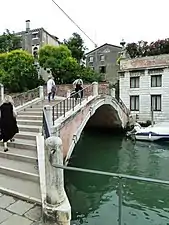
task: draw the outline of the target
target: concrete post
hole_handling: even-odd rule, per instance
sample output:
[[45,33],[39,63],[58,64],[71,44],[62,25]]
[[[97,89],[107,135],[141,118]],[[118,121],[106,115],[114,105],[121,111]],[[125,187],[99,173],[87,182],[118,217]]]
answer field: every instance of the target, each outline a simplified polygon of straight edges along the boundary
[[39,86],[39,96],[41,100],[44,100],[44,93],[43,86]]
[[71,215],[71,208],[67,197],[64,188],[64,171],[61,169],[53,167],[53,165],[63,165],[62,141],[59,137],[55,137],[53,136],[46,139],[45,146],[45,158],[46,180],[46,199],[44,203],[43,214],[43,218],[45,223],[52,225],[70,225]]
[[67,98],[69,98],[71,94],[71,91],[69,89],[67,92]]
[[0,89],[1,99],[0,98],[1,102],[4,100],[4,88],[3,84],[0,84],[0,87],[1,91]]
[[98,87],[98,82],[94,82],[92,83],[93,87],[93,96],[97,96],[99,94],[98,90],[99,92]]
[[47,121],[48,121],[50,129],[52,129],[53,125],[53,117],[52,113],[53,115],[52,110],[52,106],[49,105],[45,105],[44,108],[46,112]]
[[115,98],[115,88],[111,88],[110,91],[112,97]]

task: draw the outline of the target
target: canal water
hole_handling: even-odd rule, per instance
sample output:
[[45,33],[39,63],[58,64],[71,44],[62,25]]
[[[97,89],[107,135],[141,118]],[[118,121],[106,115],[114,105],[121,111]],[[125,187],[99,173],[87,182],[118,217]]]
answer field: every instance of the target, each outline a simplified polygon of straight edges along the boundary
[[[160,179],[169,180],[169,146],[152,143],[147,143],[139,142],[134,144],[131,140],[126,140],[123,136],[115,134],[101,133],[94,131],[90,131],[85,130],[78,144],[74,150],[69,166],[73,166],[83,168],[100,170],[110,172]],[[72,206],[72,224],[79,225],[117,225],[118,211],[118,183],[115,178],[79,172],[67,171],[65,175],[66,190]],[[123,207],[122,209],[123,225],[165,225],[169,224],[169,187],[164,185],[150,184],[143,182],[124,180],[123,183]]]

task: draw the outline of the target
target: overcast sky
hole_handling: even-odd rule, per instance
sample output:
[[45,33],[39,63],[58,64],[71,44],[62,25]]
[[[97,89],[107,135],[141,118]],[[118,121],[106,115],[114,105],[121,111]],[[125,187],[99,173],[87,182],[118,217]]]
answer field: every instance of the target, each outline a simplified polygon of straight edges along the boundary
[[[143,1],[135,0],[91,0],[55,0],[79,25],[98,45],[101,45],[107,43],[118,45],[122,38],[124,38],[126,42],[135,42],[142,40],[152,41],[157,39],[169,37],[169,18],[168,14],[169,6],[169,0],[162,0],[158,1],[150,0],[141,0]],[[31,21],[31,29],[43,27],[49,32],[59,37],[60,40],[70,37],[73,32],[78,32],[84,39],[87,46],[90,50],[94,48],[93,44],[85,38],[85,37],[67,18],[54,4],[51,0],[1,0],[0,5],[0,34],[7,28],[12,31],[20,31],[25,29],[25,20],[30,19]]]

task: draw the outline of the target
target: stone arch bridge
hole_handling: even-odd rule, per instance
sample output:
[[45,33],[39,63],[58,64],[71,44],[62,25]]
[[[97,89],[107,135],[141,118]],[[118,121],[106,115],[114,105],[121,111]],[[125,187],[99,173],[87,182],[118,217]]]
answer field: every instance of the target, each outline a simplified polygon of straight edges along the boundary
[[[115,97],[114,92],[110,95],[101,93],[99,94],[98,83],[93,83],[92,87],[92,91],[91,95],[75,106],[73,106],[73,99],[63,100],[50,110],[53,111],[53,115],[57,114],[56,118],[53,119],[53,127],[51,123],[53,135],[58,136],[62,139],[63,145],[63,155],[66,163],[69,159],[75,146],[78,141],[85,126],[104,128],[114,129],[119,128],[125,128],[129,119],[129,110],[125,106],[122,101],[118,101]],[[70,108],[66,111],[65,108]],[[49,120],[51,121],[51,115]]]

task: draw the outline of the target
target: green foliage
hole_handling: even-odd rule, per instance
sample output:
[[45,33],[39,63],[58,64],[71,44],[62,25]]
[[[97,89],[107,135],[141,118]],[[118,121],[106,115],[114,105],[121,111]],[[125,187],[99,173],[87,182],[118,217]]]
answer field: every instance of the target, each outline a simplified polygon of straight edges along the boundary
[[15,50],[8,53],[6,53],[0,54],[0,82],[4,84],[5,88],[6,88],[11,92],[20,92],[37,87],[39,83],[37,72],[37,71],[34,65],[34,60],[32,55],[25,51],[21,50]]
[[75,58],[79,64],[82,60],[86,59],[85,58],[85,52],[87,49],[84,44],[84,42],[80,35],[76,33],[74,33],[73,32],[72,37],[71,36],[68,40],[64,40],[64,43],[68,48],[71,52],[73,58]]
[[57,84],[67,83],[71,83],[76,79],[79,74],[84,81],[85,82],[90,82],[97,81],[101,79],[99,74],[95,73],[92,69],[82,66],[78,63],[76,59],[71,56],[71,51],[65,45],[55,46],[46,45],[41,48],[39,52],[39,61],[40,65],[44,68],[50,69],[55,80]]
[[9,30],[5,30],[7,31],[3,33],[4,34],[0,36],[0,53],[3,53],[18,49],[20,48],[21,44],[21,37],[19,37],[13,33],[9,33],[11,32]]
[[92,69],[89,67],[87,67],[81,66],[79,73],[84,82],[89,83],[96,81],[102,81],[102,77],[101,74],[97,73]]
[[157,42],[151,42],[149,45],[148,42],[142,41],[144,42],[139,41],[138,43],[128,43],[126,46],[126,50],[128,54],[131,58],[142,57],[146,56],[150,56],[164,54],[169,54],[169,38],[162,40],[155,41]]
[[41,67],[50,69],[57,83],[64,83],[68,81],[72,80],[73,77],[76,76],[77,71],[79,66],[77,62],[74,58],[72,58],[70,50],[65,45],[55,46],[45,45],[47,46],[42,47],[39,52],[39,62]]

